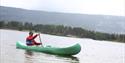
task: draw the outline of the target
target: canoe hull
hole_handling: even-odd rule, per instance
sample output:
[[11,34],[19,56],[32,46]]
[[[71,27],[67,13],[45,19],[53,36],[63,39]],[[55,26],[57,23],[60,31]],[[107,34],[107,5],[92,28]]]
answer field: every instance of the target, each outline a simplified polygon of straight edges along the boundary
[[24,44],[18,41],[17,43],[16,41],[16,47],[20,49],[23,49],[33,51],[41,52],[50,54],[61,55],[69,55],[67,56],[78,54],[81,50],[81,46],[78,44],[73,45],[73,46],[61,48],[53,47],[45,47],[31,46],[27,46]]

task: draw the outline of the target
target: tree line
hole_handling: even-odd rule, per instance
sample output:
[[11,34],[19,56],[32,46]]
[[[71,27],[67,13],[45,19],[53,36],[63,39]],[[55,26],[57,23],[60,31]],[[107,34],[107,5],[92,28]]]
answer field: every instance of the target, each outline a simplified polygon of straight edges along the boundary
[[39,32],[47,34],[57,35],[64,36],[69,36],[83,38],[89,38],[97,40],[107,40],[114,41],[125,42],[125,34],[111,34],[99,32],[87,30],[79,27],[73,27],[61,25],[48,25],[38,24],[34,24],[27,22],[23,22],[11,21],[7,22],[3,21],[0,21],[0,29],[13,29],[22,31],[25,30]]

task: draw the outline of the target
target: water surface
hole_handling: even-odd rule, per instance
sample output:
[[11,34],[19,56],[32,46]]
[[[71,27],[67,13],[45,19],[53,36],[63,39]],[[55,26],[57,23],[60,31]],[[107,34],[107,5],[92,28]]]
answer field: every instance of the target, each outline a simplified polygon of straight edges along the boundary
[[[112,42],[104,41],[99,41],[90,39],[82,38],[83,39],[78,38],[74,38],[64,37],[49,35],[45,34],[41,34],[42,42],[44,46],[49,45],[55,46],[58,47],[65,47],[73,45],[77,43],[81,43],[80,44],[82,48],[81,52],[78,54],[73,56],[67,57],[60,56],[56,55],[46,54],[45,53],[33,52],[20,49],[16,49],[16,47],[15,45],[17,41],[21,41],[21,42],[25,43],[25,38],[28,34],[28,32],[17,31],[13,30],[6,30],[0,29],[0,62],[3,63],[125,63],[125,44],[123,43]],[[39,38],[35,39],[38,41],[39,41]]]

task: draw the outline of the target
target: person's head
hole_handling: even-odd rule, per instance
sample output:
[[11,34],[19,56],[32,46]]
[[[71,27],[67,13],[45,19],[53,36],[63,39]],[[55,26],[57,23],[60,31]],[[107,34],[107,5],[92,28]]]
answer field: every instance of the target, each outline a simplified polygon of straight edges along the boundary
[[31,31],[30,30],[29,35],[33,35],[33,32]]

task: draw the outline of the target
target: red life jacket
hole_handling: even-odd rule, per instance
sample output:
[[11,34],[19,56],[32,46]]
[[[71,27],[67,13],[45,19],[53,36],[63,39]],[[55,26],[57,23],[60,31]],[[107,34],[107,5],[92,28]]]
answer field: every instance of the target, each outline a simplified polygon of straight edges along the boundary
[[27,37],[26,40],[27,43],[25,44],[30,45],[35,45],[36,41],[34,39],[39,35],[33,35],[35,36],[31,35]]

